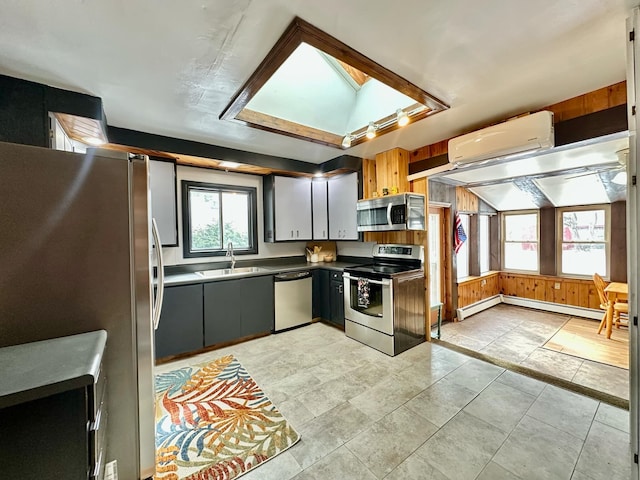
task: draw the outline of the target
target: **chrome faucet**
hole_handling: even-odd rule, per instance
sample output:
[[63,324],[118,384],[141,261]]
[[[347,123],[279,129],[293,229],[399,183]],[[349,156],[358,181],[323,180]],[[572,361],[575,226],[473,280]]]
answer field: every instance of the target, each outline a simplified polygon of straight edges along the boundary
[[226,256],[229,257],[231,257],[231,268],[233,271],[235,264],[236,260],[235,259],[232,242],[229,242],[227,248]]

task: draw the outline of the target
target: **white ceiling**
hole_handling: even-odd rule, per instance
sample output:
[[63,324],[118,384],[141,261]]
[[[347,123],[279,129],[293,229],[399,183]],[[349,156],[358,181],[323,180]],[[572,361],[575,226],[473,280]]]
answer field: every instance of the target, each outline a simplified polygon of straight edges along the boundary
[[151,0],[0,0],[0,73],[101,97],[109,125],[317,163],[339,156],[343,151],[219,120],[218,115],[259,64],[295,15],[305,20],[451,105],[451,109],[346,151],[350,155],[372,158],[377,153],[397,146],[410,150],[478,128],[492,122],[625,80],[625,20],[636,0],[404,0],[397,3],[377,0],[201,0],[197,2],[175,2]]

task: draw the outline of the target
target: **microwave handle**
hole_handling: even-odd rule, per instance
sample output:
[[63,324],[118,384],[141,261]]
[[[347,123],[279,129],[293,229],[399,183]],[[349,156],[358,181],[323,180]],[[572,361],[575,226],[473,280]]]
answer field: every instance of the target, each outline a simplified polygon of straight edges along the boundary
[[391,214],[392,208],[392,203],[389,203],[387,207],[387,223],[388,225],[392,225],[392,218]]

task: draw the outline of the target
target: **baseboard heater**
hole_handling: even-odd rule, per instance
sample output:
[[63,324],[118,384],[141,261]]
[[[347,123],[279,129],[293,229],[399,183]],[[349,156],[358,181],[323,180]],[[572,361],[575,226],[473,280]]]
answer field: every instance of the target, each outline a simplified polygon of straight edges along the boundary
[[459,322],[465,318],[499,304],[502,303],[501,295],[500,294],[484,299],[456,310],[456,315]]
[[574,316],[599,320],[603,319],[604,311],[575,306],[560,304],[538,300],[537,300],[505,295],[501,295],[503,303],[531,308]]
[[467,306],[457,309],[457,319],[460,321],[476,313],[478,313],[500,303],[536,309],[540,310],[592,319],[601,320],[604,314],[604,311],[562,304],[499,294],[479,301]]

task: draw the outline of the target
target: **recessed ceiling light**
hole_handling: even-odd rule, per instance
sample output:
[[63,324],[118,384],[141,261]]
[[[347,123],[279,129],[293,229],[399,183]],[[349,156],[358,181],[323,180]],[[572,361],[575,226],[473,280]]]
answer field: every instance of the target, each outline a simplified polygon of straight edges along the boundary
[[240,166],[241,164],[236,162],[228,161],[222,161],[219,165],[220,167],[227,168],[236,168]]
[[314,174],[314,177],[319,178],[325,177],[324,176],[324,174],[320,172],[318,172]]

